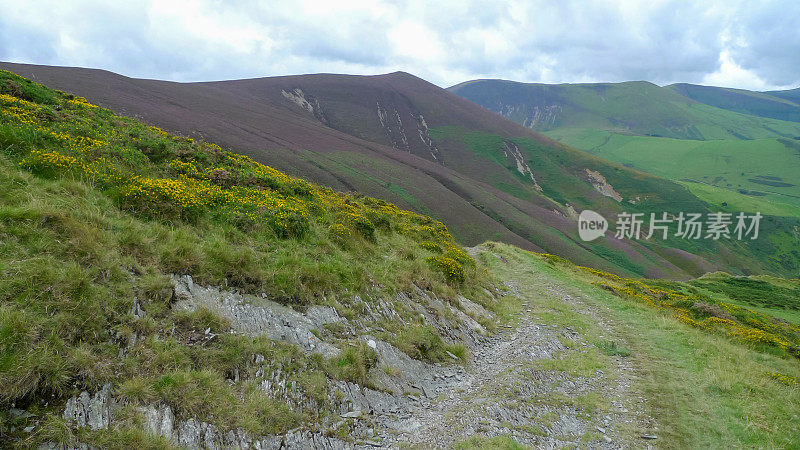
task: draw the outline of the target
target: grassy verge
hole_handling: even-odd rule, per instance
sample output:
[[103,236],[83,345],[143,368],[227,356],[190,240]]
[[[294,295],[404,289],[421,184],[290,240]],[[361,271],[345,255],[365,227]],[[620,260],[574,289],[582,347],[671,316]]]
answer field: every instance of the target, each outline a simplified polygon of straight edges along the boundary
[[[493,271],[500,271],[499,276],[508,276],[511,271],[536,273],[537,284],[521,287],[527,289],[542,289],[544,284],[558,285],[592,305],[607,319],[611,321],[631,352],[631,360],[638,369],[641,379],[635,388],[648,400],[649,412],[659,423],[659,446],[666,448],[752,447],[771,448],[787,448],[795,445],[800,428],[798,417],[800,410],[800,365],[796,358],[754,345],[731,340],[726,336],[688,325],[677,318],[674,313],[615,295],[592,284],[598,278],[563,261],[530,253],[501,244],[490,244],[492,251],[511,263],[507,269],[487,257]],[[554,312],[565,324],[568,316]]]

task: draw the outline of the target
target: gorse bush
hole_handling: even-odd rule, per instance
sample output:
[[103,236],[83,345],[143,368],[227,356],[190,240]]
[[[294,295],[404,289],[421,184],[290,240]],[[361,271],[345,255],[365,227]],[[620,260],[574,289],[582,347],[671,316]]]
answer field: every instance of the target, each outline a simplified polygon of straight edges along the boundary
[[[733,341],[762,350],[800,358],[800,326],[792,323],[733,304],[717,300],[694,289],[692,285],[704,286],[709,282],[701,279],[684,284],[665,282],[649,282],[624,278],[594,269],[582,267],[583,271],[593,274],[604,279],[593,283],[618,296],[636,301],[652,307],[671,311],[678,320],[693,327],[726,336]],[[738,284],[750,284],[744,281]]]
[[[20,166],[38,175],[48,177],[77,176],[101,188],[125,209],[145,217],[193,222],[205,217],[236,224],[248,231],[267,229],[280,238],[302,237],[315,221],[330,226],[340,225],[373,242],[376,238],[376,230],[393,231],[414,237],[432,237],[453,248],[452,238],[444,225],[424,216],[401,210],[389,203],[346,195],[313,185],[242,156],[225,151],[213,144],[172,136],[160,129],[117,117],[106,110],[90,105],[83,99],[55,93],[47,98],[58,107],[29,101],[43,95],[22,95],[26,92],[48,92],[43,86],[26,90],[4,88],[4,92],[16,93],[20,96],[4,94],[0,98],[3,108],[0,123],[17,129],[17,138],[8,148],[21,157]],[[4,71],[5,87],[11,83],[38,86]]]
[[442,274],[448,283],[456,285],[464,282],[466,277],[464,267],[459,262],[452,258],[444,256],[435,256],[426,258],[426,261],[430,267]]

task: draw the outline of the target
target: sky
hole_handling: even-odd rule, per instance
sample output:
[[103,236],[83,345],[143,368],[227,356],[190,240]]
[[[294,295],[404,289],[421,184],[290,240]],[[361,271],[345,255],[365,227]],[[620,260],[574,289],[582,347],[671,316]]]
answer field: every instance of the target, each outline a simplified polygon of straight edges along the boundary
[[661,85],[683,82],[759,90],[794,88],[800,86],[800,8],[797,0],[756,1],[722,0],[679,1],[673,0],[618,1],[592,0],[519,1],[515,0],[362,1],[272,0],[133,0],[0,0],[0,61],[99,68],[134,77],[182,81],[203,81],[311,73],[379,74],[403,70],[443,87],[478,78],[496,78],[542,83],[648,81]]

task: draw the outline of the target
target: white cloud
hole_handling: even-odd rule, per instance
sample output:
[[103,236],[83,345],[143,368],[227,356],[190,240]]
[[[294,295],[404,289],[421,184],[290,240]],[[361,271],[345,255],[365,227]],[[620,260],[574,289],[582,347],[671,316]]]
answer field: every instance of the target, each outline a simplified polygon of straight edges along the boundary
[[132,76],[189,81],[321,72],[376,73],[406,70],[445,87],[472,78],[507,78],[533,82],[564,82],[649,80],[657,83],[690,82],[763,89],[800,84],[800,11],[791,0],[782,0],[758,4],[737,0],[686,1],[678,0],[637,1],[583,0],[546,1],[542,0],[441,0],[435,3],[422,0],[325,1],[311,0],[121,0],[109,3],[98,0],[38,0],[34,2],[0,1],[0,60],[59,65],[75,65],[102,68]]

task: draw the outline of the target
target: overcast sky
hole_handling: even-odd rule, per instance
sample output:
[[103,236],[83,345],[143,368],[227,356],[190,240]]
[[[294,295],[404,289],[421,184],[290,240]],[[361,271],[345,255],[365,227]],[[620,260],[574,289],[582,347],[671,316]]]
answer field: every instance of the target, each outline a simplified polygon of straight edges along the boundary
[[657,0],[629,1],[575,0],[533,1],[474,1],[462,0],[398,1],[230,0],[108,0],[0,0],[0,61],[102,68],[129,76],[184,81],[216,80],[320,72],[372,74],[404,70],[444,87],[475,78],[498,78],[544,83],[645,80],[661,84],[687,82],[762,90],[800,86],[800,7],[797,0],[760,1],[715,0],[683,1]]

